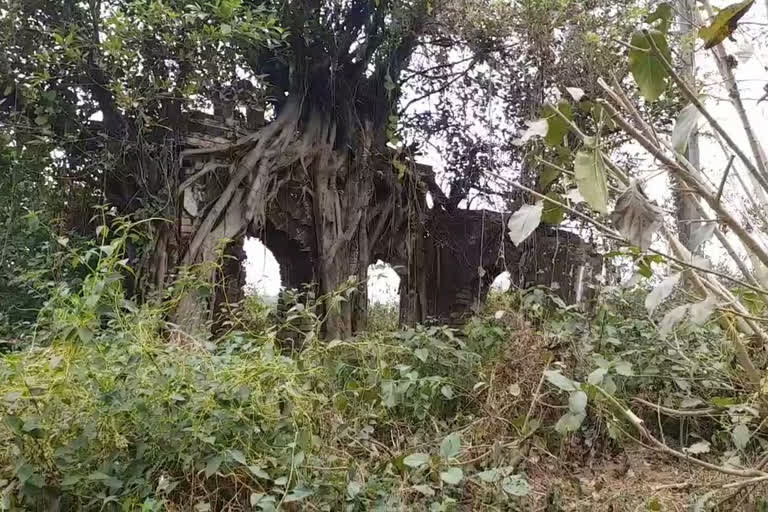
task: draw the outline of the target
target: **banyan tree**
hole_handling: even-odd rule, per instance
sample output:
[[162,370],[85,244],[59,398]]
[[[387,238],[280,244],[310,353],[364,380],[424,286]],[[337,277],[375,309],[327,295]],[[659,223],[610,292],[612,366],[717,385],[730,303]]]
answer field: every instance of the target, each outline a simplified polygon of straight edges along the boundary
[[[60,155],[60,163],[44,171],[69,196],[83,199],[66,204],[76,213],[71,227],[89,231],[89,210],[75,206],[109,203],[117,214],[149,219],[150,242],[134,249],[130,289],[142,299],[162,290],[188,267],[202,269],[204,279],[216,282],[238,273],[238,265],[210,265],[223,255],[242,260],[242,237],[255,234],[274,247],[290,285],[312,283],[323,297],[348,284],[357,290],[327,311],[326,336],[347,337],[366,323],[366,269],[377,257],[398,265],[406,274],[402,292],[408,322],[443,316],[483,298],[495,271],[509,265],[503,254],[524,254],[522,248],[510,248],[504,234],[502,215],[469,210],[452,196],[443,201],[431,175],[414,162],[413,152],[399,140],[403,109],[403,83],[412,78],[437,84],[428,94],[447,92],[441,81],[467,78],[467,73],[434,74],[436,70],[453,70],[446,62],[454,45],[469,53],[472,70],[489,66],[501,55],[510,60],[516,51],[502,36],[509,24],[476,26],[464,15],[478,9],[500,9],[495,3],[421,0],[294,0],[290,1],[218,0],[203,3],[187,0],[12,1],[0,19],[0,123],[19,147],[39,148]],[[190,330],[201,326],[222,301],[239,292],[236,276],[207,300],[193,287],[185,293],[172,314],[175,322]],[[436,274],[451,257],[455,268],[470,275],[452,283]],[[478,185],[478,160],[464,171],[460,193]],[[546,19],[546,3],[534,8]],[[562,236],[548,231],[541,239]]]

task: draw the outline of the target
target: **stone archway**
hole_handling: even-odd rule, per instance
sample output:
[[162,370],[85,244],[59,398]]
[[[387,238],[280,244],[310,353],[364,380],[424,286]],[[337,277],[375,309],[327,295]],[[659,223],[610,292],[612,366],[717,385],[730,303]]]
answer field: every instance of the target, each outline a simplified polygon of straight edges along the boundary
[[512,283],[511,280],[511,274],[508,270],[504,270],[499,274],[495,276],[490,287],[490,292],[503,293],[509,291],[511,288]]
[[246,274],[245,295],[257,296],[265,302],[270,304],[276,302],[282,287],[282,278],[279,263],[270,249],[265,245],[261,239],[254,237],[247,237],[244,246],[247,258],[245,264]]
[[369,304],[380,303],[386,304],[397,303],[399,308],[399,289],[401,278],[400,276],[392,265],[380,259],[368,266],[368,290]]
[[370,331],[387,331],[396,330],[400,324],[400,294],[401,276],[392,265],[381,260],[377,260],[376,263],[369,265],[367,275],[368,282],[367,286],[368,300],[366,329]]

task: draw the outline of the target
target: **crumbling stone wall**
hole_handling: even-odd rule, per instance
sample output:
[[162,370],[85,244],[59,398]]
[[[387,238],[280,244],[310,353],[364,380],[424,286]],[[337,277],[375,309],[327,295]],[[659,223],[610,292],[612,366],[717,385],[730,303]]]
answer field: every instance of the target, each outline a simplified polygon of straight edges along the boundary
[[523,288],[539,285],[549,286],[568,304],[589,300],[591,288],[588,282],[599,268],[600,259],[591,246],[574,233],[545,226],[540,227],[531,237],[518,247],[514,246],[505,234],[508,214],[479,210],[456,210],[451,212],[434,211],[425,225],[421,243],[415,245],[420,252],[411,257],[408,268],[411,273],[401,280],[401,322],[412,323],[432,320],[460,326],[485,300],[495,277],[506,270],[510,272],[512,286]]

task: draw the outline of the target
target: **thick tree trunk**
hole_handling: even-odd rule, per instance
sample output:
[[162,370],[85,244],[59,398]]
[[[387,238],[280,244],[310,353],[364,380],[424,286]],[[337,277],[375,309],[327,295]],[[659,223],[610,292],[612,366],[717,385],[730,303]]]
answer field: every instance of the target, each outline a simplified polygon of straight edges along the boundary
[[[317,238],[317,253],[320,289],[327,306],[325,325],[325,333],[330,339],[351,337],[356,328],[361,327],[367,308],[366,280],[369,257],[365,211],[372,193],[370,178],[361,166],[352,167],[344,162],[325,163],[317,169],[314,178],[315,227]],[[346,175],[345,189],[342,193],[336,188],[339,174]]]
[[226,329],[227,323],[233,312],[242,301],[244,297],[245,269],[243,265],[245,261],[244,236],[240,236],[227,245],[220,265],[216,273],[213,307],[214,311],[214,333],[221,333]]
[[[325,335],[330,338],[347,338],[363,323],[366,301],[364,284],[369,260],[369,251],[365,223],[372,192],[372,174],[367,167],[371,138],[367,130],[359,129],[344,135],[355,143],[337,148],[337,127],[335,121],[321,110],[301,111],[301,101],[290,100],[276,120],[258,131],[233,142],[199,143],[200,147],[189,148],[184,152],[186,160],[196,160],[197,173],[185,178],[185,183],[196,182],[184,191],[197,199],[185,202],[191,228],[183,263],[187,265],[207,264],[215,259],[217,243],[223,238],[240,237],[247,229],[256,234],[266,227],[280,226],[289,238],[309,246],[311,268],[298,268],[297,255],[279,251],[276,257],[283,260],[290,286],[304,284],[307,279],[316,283],[324,302]],[[228,177],[214,181],[223,184],[208,202],[199,200],[209,195],[194,189],[205,189],[217,174],[204,170],[217,167],[216,159],[239,153],[243,156],[228,166]],[[182,300],[177,313],[186,324],[199,315],[201,299],[191,294]],[[291,201],[290,207],[312,217],[310,221],[301,221],[270,211],[270,204]],[[213,204],[204,210],[203,204]]]

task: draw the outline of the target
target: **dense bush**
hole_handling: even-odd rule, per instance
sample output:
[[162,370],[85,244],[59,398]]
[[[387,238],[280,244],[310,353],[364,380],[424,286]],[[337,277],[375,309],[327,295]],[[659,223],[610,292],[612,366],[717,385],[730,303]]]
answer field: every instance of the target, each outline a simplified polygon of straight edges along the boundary
[[[4,509],[56,507],[60,510],[120,509],[127,510],[243,510],[255,505],[257,510],[271,510],[293,502],[307,501],[324,510],[381,508],[390,511],[400,496],[394,492],[405,469],[401,457],[386,461],[372,453],[400,428],[412,429],[436,421],[453,423],[468,404],[466,392],[477,378],[481,359],[448,329],[435,327],[396,332],[373,333],[349,342],[321,343],[315,340],[293,357],[283,356],[267,308],[251,297],[231,324],[235,327],[216,343],[190,339],[165,322],[162,303],[138,306],[124,299],[121,283],[124,243],[131,231],[125,228],[100,247],[71,248],[66,257],[91,270],[77,283],[60,283],[48,298],[37,325],[25,337],[24,345],[0,360],[0,404],[5,418],[0,429],[0,460]],[[384,464],[379,475],[369,478],[361,453]]]
[[499,508],[527,510],[548,494],[535,495],[526,471],[535,470],[535,457],[523,462],[524,445],[568,460],[575,445],[564,440],[585,437],[608,458],[634,433],[615,406],[637,396],[670,408],[714,407],[723,413],[684,424],[671,418],[658,423],[652,410],[640,409],[673,446],[717,463],[738,464],[754,456],[748,448],[762,442],[755,399],[743,391],[719,326],[680,326],[669,339],[661,337],[641,306],[646,290],[605,288],[594,315],[566,305],[544,288],[491,295],[486,313],[475,316],[461,332],[438,326],[395,329],[391,311],[381,311],[382,321],[353,340],[324,342],[316,338],[318,320],[311,306],[294,309],[283,321],[294,322],[297,314],[316,327],[307,332],[303,350],[287,353],[280,340],[281,327],[271,309],[252,296],[241,305],[220,338],[194,339],[166,321],[166,303],[187,286],[194,286],[194,268],[162,297],[138,305],[124,298],[125,245],[130,236],[140,240],[139,226],[119,222],[94,246],[61,241],[52,258],[80,276],[49,285],[36,322],[14,326],[19,343],[0,360],[0,510],[408,510],[458,510],[460,503],[474,510]]

